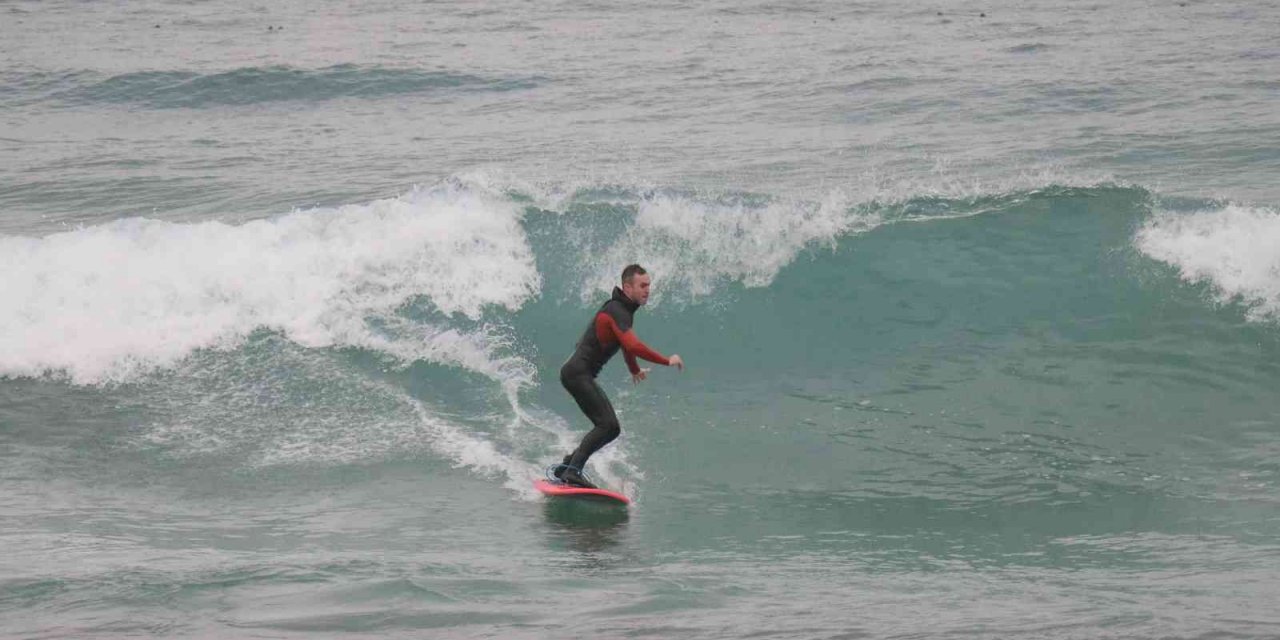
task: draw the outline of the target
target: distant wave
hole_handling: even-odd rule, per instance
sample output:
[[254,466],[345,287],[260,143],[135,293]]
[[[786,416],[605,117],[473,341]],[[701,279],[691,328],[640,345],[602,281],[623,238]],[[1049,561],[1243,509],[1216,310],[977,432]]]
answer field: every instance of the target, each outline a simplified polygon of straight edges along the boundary
[[1028,43],[1007,48],[1005,51],[1012,53],[1038,53],[1049,49],[1051,46],[1040,43]]
[[92,71],[9,73],[0,78],[0,100],[22,104],[50,101],[73,105],[108,103],[137,104],[159,109],[246,105],[296,100],[319,101],[343,98],[374,98],[397,95],[516,91],[537,87],[545,79],[537,77],[519,78],[490,77],[454,72],[365,66],[348,64],[316,69],[304,69],[282,66],[244,68],[214,73],[201,73],[189,71],[147,71],[108,76]]

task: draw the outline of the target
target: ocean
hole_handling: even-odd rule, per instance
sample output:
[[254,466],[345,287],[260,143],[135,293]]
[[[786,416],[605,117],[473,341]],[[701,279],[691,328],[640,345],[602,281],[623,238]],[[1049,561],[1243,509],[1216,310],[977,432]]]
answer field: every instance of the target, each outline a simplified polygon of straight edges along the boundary
[[[1280,158],[1280,5],[1275,2],[738,2],[238,3],[210,2],[0,2],[0,636],[15,638],[557,638],[1273,638],[1280,630]],[[684,357],[684,372],[657,366],[637,385],[617,357],[599,377],[622,421],[623,437],[591,459],[590,474],[634,499],[629,508],[544,498],[530,487],[590,426],[559,383],[558,368],[629,262],[653,275],[653,299],[636,315],[636,333],[655,350]]]

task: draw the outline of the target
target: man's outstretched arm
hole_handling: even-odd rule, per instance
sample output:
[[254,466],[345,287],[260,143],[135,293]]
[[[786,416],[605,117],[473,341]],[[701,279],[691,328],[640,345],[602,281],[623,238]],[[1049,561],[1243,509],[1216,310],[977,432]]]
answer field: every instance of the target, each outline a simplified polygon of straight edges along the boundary
[[638,375],[641,371],[636,361],[636,357],[652,362],[666,366],[676,365],[682,368],[683,362],[678,360],[678,355],[671,358],[665,356],[645,345],[631,329],[622,331],[612,317],[606,313],[600,312],[596,317],[596,327],[597,337],[601,339],[601,343],[616,342],[621,344],[629,371],[634,375]]

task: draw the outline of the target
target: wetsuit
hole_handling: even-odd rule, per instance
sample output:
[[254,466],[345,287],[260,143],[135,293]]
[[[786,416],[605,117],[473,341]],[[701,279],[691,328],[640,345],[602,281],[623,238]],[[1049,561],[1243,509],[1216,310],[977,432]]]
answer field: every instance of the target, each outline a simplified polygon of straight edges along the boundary
[[589,457],[601,448],[616,439],[620,433],[620,425],[611,403],[596,381],[597,376],[605,364],[622,348],[629,371],[634,375],[640,372],[636,357],[659,364],[670,365],[668,358],[653,350],[640,341],[632,329],[634,315],[639,305],[631,301],[619,288],[615,287],[611,299],[605,303],[595,315],[577,344],[574,354],[565,362],[560,371],[561,382],[593,424],[592,430],[585,435],[578,448],[565,459],[565,464],[581,471]]

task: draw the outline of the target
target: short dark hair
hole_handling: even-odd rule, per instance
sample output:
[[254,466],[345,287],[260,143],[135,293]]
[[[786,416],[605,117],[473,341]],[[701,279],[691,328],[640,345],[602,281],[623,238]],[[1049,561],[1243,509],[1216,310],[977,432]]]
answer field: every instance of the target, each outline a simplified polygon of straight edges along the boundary
[[631,264],[624,268],[621,278],[622,283],[626,284],[632,281],[636,275],[646,275],[647,271],[638,264]]

